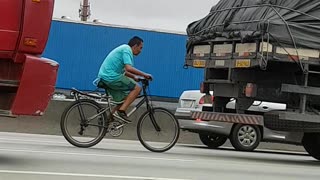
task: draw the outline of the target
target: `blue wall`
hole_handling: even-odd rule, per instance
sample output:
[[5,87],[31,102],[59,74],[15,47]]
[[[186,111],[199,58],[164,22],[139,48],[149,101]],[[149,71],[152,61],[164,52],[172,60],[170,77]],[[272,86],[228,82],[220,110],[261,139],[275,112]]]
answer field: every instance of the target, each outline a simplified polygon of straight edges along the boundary
[[69,89],[73,87],[83,90],[92,90],[96,88],[91,83],[96,77],[99,68],[105,57],[111,50],[119,45],[126,43],[132,37],[136,35],[144,38],[144,48],[141,54],[134,59],[135,67],[154,76],[154,80],[151,84],[150,89],[151,95],[165,97],[177,98],[184,90],[193,89],[199,89],[199,84],[203,78],[203,70],[193,69],[189,68],[188,70],[183,69],[185,52],[186,35],[182,35],[131,29],[92,25],[88,24],[74,23],[59,21],[53,21],[48,42],[43,56],[59,62],[60,66],[57,83],[57,88],[65,89]]

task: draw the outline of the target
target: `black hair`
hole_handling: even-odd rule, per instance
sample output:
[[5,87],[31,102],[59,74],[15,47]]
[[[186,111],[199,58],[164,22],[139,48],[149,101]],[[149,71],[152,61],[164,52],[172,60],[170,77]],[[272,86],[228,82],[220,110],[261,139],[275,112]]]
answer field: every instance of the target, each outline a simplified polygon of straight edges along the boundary
[[134,38],[131,38],[128,44],[131,48],[132,47],[135,45],[140,45],[143,41],[140,37],[136,36],[132,37]]

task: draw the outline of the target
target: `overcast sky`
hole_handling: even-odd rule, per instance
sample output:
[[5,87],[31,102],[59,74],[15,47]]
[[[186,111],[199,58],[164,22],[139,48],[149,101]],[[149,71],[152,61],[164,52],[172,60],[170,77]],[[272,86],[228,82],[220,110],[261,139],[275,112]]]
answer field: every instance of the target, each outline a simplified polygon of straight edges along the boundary
[[[124,25],[128,26],[143,27],[155,29],[171,30],[184,32],[188,24],[205,16],[208,14],[212,6],[216,4],[219,0],[89,0],[91,5],[91,16],[89,20],[90,21],[97,19],[109,24]],[[59,18],[62,16],[68,16],[74,20],[80,20],[78,12],[81,0],[55,0],[55,4],[54,17]]]

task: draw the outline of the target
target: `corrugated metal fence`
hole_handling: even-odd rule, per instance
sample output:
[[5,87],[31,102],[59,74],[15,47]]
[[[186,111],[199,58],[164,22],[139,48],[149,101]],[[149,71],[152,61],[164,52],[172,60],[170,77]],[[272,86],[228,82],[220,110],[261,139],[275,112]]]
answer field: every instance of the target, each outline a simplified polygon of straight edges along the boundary
[[111,50],[119,45],[124,44],[132,37],[136,35],[144,38],[144,48],[141,54],[134,59],[135,67],[151,74],[154,76],[154,80],[151,84],[150,89],[151,95],[163,97],[177,98],[185,90],[199,88],[199,84],[203,78],[203,70],[191,69],[183,69],[185,52],[186,35],[184,35],[133,29],[98,25],[68,22],[55,20],[52,23],[50,34],[46,49],[43,56],[59,62],[60,66],[57,84],[57,88],[64,89],[69,89],[73,87],[83,90],[92,90],[96,88],[91,83],[96,77],[99,68],[105,57]]

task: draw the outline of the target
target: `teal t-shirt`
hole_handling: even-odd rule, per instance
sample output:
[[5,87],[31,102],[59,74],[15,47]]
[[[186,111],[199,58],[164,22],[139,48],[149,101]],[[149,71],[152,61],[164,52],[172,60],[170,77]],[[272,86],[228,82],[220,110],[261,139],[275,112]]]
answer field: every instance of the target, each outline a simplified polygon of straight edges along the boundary
[[105,59],[101,66],[98,74],[98,78],[100,78],[108,82],[111,82],[119,79],[125,72],[125,65],[129,65],[133,66],[133,54],[130,46],[128,45],[122,45],[118,47],[111,51]]

